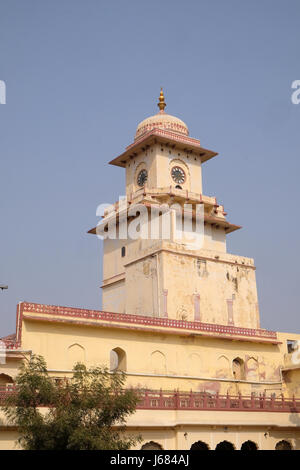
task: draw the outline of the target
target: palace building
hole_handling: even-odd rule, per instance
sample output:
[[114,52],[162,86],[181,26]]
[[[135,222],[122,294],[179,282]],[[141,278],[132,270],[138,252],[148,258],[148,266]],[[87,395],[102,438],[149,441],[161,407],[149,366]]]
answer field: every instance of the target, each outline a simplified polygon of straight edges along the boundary
[[[6,348],[6,361],[0,364],[0,397],[4,397],[14,389],[14,381],[19,365],[33,353],[42,355],[46,359],[50,375],[57,379],[71,376],[74,364],[79,361],[88,365],[107,365],[111,371],[123,370],[127,377],[127,385],[140,389],[141,399],[136,412],[127,421],[128,432],[142,434],[143,442],[137,446],[144,449],[248,450],[300,449],[300,334],[275,332],[261,328],[254,263],[253,259],[228,253],[226,247],[226,237],[241,227],[230,222],[224,209],[213,196],[204,195],[202,189],[202,167],[218,154],[202,147],[200,141],[189,136],[188,127],[183,121],[166,113],[164,96],[161,90],[158,104],[159,112],[139,123],[133,141],[122,154],[112,160],[110,164],[123,167],[126,174],[126,198],[106,209],[100,224],[88,233],[103,235],[103,305],[100,311],[23,302],[17,305],[16,333],[1,339]],[[0,449],[15,449],[18,430],[8,426],[2,416],[0,423]],[[131,225],[139,236],[124,236],[124,228]],[[186,206],[190,224],[187,229],[183,222]],[[164,220],[168,220],[167,237],[162,236]],[[199,217],[200,233],[192,235]]]

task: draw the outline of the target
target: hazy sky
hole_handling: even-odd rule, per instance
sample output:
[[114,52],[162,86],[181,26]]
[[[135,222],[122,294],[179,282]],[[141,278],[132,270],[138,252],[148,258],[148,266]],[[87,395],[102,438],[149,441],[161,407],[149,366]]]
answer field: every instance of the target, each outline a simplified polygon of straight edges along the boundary
[[97,223],[96,206],[104,202],[114,202],[124,191],[124,170],[107,164],[132,142],[138,122],[157,111],[156,104],[160,86],[164,87],[168,112],[181,118],[188,124],[191,136],[200,138],[202,145],[219,152],[219,156],[204,165],[204,194],[214,196],[224,205],[230,221],[244,227],[228,237],[228,251],[255,258],[262,325],[270,329],[300,332],[299,312],[300,294],[299,234],[300,106],[291,103],[291,83],[300,77],[300,1],[248,0],[127,1],[73,0],[0,0],[0,80],[6,81],[7,103],[0,106],[0,282],[9,284],[9,290],[0,292],[0,336],[14,332],[16,304],[23,300],[43,303],[100,309],[101,257],[101,242],[86,232]]

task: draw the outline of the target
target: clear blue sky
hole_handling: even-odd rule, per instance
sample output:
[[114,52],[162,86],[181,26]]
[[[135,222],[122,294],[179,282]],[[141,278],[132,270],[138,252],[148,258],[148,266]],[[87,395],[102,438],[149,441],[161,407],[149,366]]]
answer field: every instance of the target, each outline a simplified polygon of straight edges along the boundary
[[299,234],[300,106],[291,104],[291,82],[300,78],[299,54],[300,34],[300,1],[180,0],[149,1],[51,0],[0,0],[0,80],[5,80],[7,88],[7,105],[0,105],[0,209],[1,221],[0,244],[0,282],[9,283],[9,291],[0,292],[0,336],[14,332],[16,303],[22,300],[100,309],[101,242],[85,232],[97,222],[95,211],[99,203],[112,202],[124,193],[124,170],[106,164],[132,142],[137,123],[157,111],[156,104],[160,86],[164,87],[168,112],[181,118],[188,124],[191,136],[200,138],[202,145],[219,152],[219,156],[204,165],[204,194],[215,196],[226,208],[230,222],[242,225],[244,229],[228,236],[229,252],[255,257],[262,324],[269,329],[300,332],[299,312],[300,292]]

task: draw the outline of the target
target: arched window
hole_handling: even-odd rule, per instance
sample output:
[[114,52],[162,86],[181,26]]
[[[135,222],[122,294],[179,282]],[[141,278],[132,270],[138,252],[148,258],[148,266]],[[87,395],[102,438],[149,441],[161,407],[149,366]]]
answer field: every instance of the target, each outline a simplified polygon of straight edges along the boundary
[[204,442],[202,441],[198,441],[194,443],[193,443],[190,449],[190,450],[197,451],[207,451],[209,450],[209,446]]
[[163,450],[163,448],[159,443],[152,441],[150,441],[141,446],[141,450]]
[[258,450],[256,443],[250,440],[248,440],[243,443],[241,447],[241,451],[247,451]]
[[290,442],[285,440],[282,440],[276,443],[275,450],[291,450],[293,449],[291,444]]
[[225,440],[219,443],[218,443],[215,450],[218,451],[231,451],[235,450],[234,445],[232,443]]
[[240,358],[235,358],[232,363],[232,367],[233,375],[236,380],[245,380],[245,374],[244,361]]
[[127,369],[127,365],[126,352],[122,349],[118,347],[110,351],[110,371],[114,372],[117,371],[121,371],[125,372]]

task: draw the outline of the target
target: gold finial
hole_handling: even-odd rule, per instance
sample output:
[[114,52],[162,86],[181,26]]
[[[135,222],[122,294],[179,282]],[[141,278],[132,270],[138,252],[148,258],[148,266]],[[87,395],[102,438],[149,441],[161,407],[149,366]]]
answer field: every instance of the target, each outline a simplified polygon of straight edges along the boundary
[[161,89],[159,99],[158,106],[160,110],[160,111],[164,111],[164,110],[166,106],[163,90],[161,87]]

